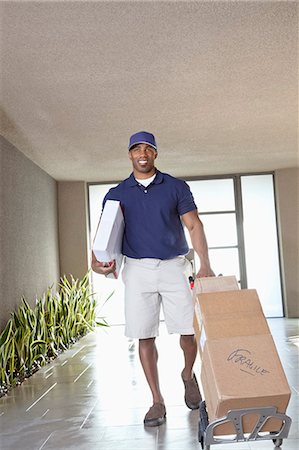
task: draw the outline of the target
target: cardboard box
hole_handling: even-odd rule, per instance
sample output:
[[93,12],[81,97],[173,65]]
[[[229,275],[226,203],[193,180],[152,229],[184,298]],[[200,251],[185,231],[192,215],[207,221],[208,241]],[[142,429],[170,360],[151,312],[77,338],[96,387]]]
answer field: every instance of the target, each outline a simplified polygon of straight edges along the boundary
[[[193,294],[195,303],[195,312],[193,324],[196,338],[197,342],[200,342],[201,333],[200,322],[200,317],[198,313],[197,295],[203,293],[211,292],[224,291],[239,290],[239,286],[235,276],[220,276],[218,277],[196,278],[194,282]],[[199,351],[201,354],[201,350],[199,347]]]
[[[290,390],[273,340],[256,291],[253,289],[197,294],[196,299],[196,307],[200,330],[199,349],[202,357],[201,376],[201,381],[210,422],[216,419],[226,416],[229,410],[265,407],[273,406],[278,408],[278,412],[285,413],[290,397]],[[252,414],[243,416],[243,424],[244,432],[251,432],[259,416]],[[235,434],[234,426],[230,423],[225,423],[214,430],[215,435],[222,435]],[[281,426],[281,421],[271,418],[265,425],[262,431],[278,431]]]
[[105,262],[110,262],[114,260],[116,261],[116,271],[111,275],[115,278],[117,278],[119,274],[123,257],[122,252],[122,245],[124,229],[124,220],[119,201],[107,200],[104,207],[97,229],[93,245],[93,251],[98,261]]
[[[290,397],[290,390],[271,335],[266,334],[250,336],[238,336],[221,339],[206,341],[203,354],[201,378],[210,423],[217,418],[225,417],[229,410],[274,406],[278,408],[278,412],[285,413]],[[258,417],[252,414],[243,416],[243,424],[244,432],[252,432]],[[230,422],[215,428],[215,435],[222,435],[235,434],[234,427]],[[264,426],[263,431],[279,431],[282,421],[272,418]]]
[[270,333],[268,325],[263,313],[262,308],[256,290],[252,289],[242,290],[197,294],[196,298],[195,311],[200,330],[197,342],[201,357],[206,339],[216,339],[237,336],[246,336],[258,334],[266,334]]
[[195,279],[194,290],[195,295],[202,293],[221,291],[238,290],[239,286],[235,276],[219,276],[217,277],[213,277],[197,278]]

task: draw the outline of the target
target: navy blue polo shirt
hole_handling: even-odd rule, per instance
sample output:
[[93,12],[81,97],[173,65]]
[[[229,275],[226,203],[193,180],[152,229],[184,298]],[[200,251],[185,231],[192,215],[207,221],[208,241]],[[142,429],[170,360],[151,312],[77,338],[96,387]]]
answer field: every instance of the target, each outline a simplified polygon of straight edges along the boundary
[[115,187],[109,190],[104,199],[103,206],[108,199],[120,201],[125,221],[125,229],[123,243],[123,254],[132,258],[147,258],[170,259],[180,255],[185,255],[189,251],[180,217],[184,214],[196,209],[194,199],[189,187],[186,182],[161,172],[157,170],[153,182],[147,187],[140,185],[136,180],[133,174]]

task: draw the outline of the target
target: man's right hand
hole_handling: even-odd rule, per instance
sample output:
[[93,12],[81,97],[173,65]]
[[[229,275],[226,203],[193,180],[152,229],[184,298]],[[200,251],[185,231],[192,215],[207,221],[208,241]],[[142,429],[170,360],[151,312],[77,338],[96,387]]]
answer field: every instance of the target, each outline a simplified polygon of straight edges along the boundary
[[115,271],[116,267],[115,260],[110,262],[101,262],[97,260],[94,254],[94,252],[92,252],[92,260],[91,267],[93,271],[99,274],[107,275],[110,273],[116,272]]

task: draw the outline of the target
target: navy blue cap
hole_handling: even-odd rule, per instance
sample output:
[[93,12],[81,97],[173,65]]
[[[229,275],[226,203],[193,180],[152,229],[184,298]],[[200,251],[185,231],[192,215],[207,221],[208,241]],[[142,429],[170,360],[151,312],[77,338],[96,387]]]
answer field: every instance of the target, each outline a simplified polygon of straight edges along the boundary
[[129,145],[128,149],[130,150],[133,146],[141,143],[148,144],[154,148],[156,151],[157,149],[157,147],[154,135],[148,132],[144,131],[141,131],[136,133],[131,136],[129,141]]

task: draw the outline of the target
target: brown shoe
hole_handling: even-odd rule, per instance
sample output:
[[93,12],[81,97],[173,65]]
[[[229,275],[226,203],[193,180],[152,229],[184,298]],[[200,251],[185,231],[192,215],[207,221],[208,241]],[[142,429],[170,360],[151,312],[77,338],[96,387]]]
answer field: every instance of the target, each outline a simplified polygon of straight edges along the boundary
[[199,405],[201,401],[202,400],[197,381],[195,374],[193,374],[193,378],[187,381],[182,378],[185,388],[185,402],[188,408],[192,410],[199,409]]
[[145,416],[144,421],[144,425],[146,426],[153,427],[161,425],[166,422],[166,412],[165,405],[160,403],[154,403]]

